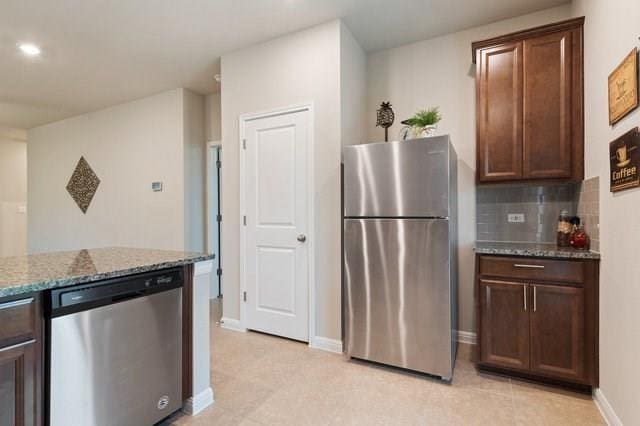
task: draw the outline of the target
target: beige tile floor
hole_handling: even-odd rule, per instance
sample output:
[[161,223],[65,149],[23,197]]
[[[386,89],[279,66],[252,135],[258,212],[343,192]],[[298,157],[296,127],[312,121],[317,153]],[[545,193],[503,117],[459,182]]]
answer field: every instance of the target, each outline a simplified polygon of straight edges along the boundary
[[348,361],[343,356],[311,349],[304,344],[257,333],[238,333],[218,327],[219,305],[213,301],[211,333],[212,379],[216,403],[194,418],[177,413],[165,423],[171,425],[597,425],[605,424],[591,397],[491,375],[479,374],[471,361],[471,346],[460,346],[452,384],[445,384],[431,378],[407,373],[358,361]]

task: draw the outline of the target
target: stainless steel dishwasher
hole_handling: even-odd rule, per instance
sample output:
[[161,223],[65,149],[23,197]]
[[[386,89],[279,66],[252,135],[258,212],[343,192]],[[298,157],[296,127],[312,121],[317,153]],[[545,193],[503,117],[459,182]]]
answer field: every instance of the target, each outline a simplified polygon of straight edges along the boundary
[[48,418],[51,426],[86,425],[104,426],[109,425],[128,426],[152,425],[182,407],[182,297],[183,269],[171,269],[50,291],[48,308]]

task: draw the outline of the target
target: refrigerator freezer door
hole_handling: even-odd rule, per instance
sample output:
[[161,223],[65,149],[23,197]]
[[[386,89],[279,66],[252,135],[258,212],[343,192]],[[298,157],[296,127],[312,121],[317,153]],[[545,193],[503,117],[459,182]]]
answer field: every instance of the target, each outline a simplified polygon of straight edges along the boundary
[[345,337],[347,355],[439,376],[449,379],[452,374],[451,292],[449,272],[449,221],[442,219],[345,219],[345,284],[346,288],[345,313],[346,324]]
[[449,192],[450,144],[448,136],[437,137],[398,142],[355,145],[344,148],[344,179],[345,217],[449,217]]

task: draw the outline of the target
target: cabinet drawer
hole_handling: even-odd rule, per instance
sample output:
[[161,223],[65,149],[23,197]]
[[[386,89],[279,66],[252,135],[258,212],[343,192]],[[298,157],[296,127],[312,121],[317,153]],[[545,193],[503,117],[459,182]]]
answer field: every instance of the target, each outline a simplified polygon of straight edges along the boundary
[[36,310],[38,306],[34,297],[26,297],[21,299],[0,302],[0,337],[0,346],[6,346],[30,339],[35,336],[37,324],[36,323],[38,316]]
[[481,275],[527,280],[540,281],[554,281],[576,283],[582,283],[584,280],[584,266],[582,262],[578,261],[572,261],[519,257],[503,257],[481,256],[479,262],[479,271]]

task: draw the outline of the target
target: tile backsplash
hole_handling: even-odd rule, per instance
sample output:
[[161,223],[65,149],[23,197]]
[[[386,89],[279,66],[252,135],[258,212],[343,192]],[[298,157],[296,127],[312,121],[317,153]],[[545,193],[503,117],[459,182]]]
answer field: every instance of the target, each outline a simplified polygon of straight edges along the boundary
[[[599,178],[595,177],[576,184],[533,186],[478,186],[476,192],[476,205],[477,241],[484,241],[551,243],[556,243],[557,222],[560,211],[567,210],[570,216],[579,215],[587,233],[591,239],[591,249],[599,252]],[[509,215],[522,215],[523,222],[509,222]]]
[[590,238],[591,245],[590,246],[591,250],[600,252],[599,243],[599,177],[595,177],[590,179],[583,181],[579,187],[577,206],[577,214],[581,219],[586,231]]
[[[577,213],[577,202],[580,191],[580,185],[574,184],[562,185],[528,186],[478,186],[476,192],[477,240],[486,241],[556,243],[557,219],[562,210],[567,210],[571,216]],[[523,215],[523,221],[517,223],[509,222],[508,217],[511,214]]]

